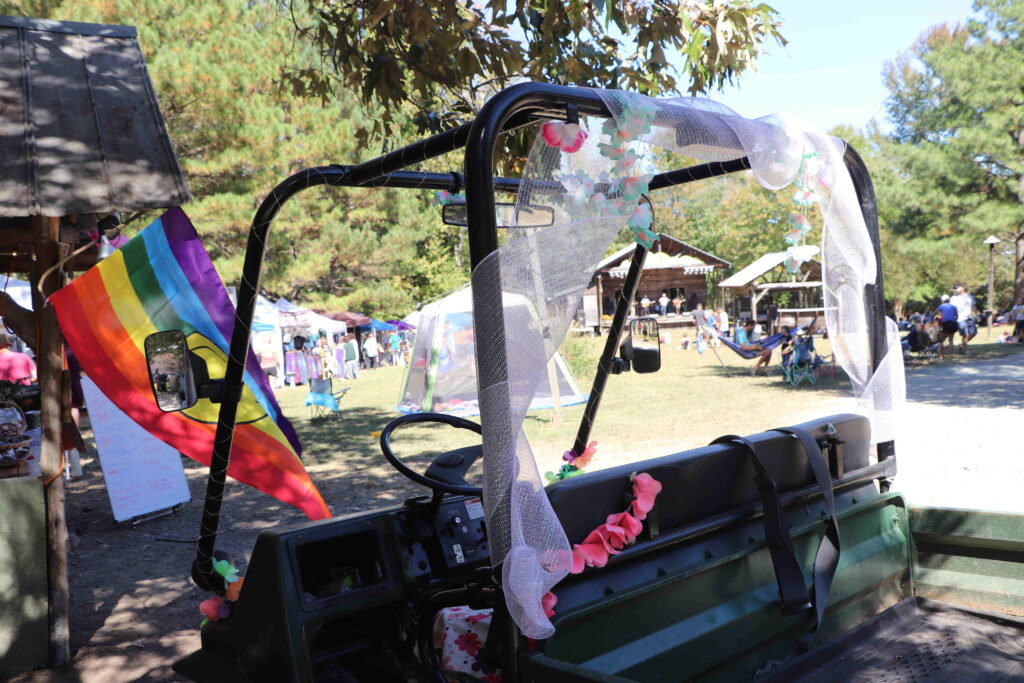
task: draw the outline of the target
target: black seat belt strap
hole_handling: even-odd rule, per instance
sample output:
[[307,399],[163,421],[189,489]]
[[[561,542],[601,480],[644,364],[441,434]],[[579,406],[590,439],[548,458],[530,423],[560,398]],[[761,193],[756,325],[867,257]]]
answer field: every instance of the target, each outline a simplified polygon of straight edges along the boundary
[[815,617],[814,630],[798,642],[798,648],[805,651],[809,648],[820,627],[828,601],[830,590],[838,565],[841,549],[838,520],[837,522],[832,477],[826,457],[819,443],[809,431],[792,427],[773,430],[782,433],[792,435],[800,441],[807,457],[813,474],[823,493],[823,497],[827,510],[827,518],[825,522],[825,531],[816,554],[813,569],[813,601]]
[[780,599],[779,604],[783,615],[795,614],[811,609],[811,604],[804,574],[794,549],[792,540],[783,512],[777,485],[761,461],[753,443],[746,438],[734,435],[727,435],[714,440],[712,444],[730,443],[744,447],[755,470],[754,480],[757,485],[763,508],[765,535],[778,587]]

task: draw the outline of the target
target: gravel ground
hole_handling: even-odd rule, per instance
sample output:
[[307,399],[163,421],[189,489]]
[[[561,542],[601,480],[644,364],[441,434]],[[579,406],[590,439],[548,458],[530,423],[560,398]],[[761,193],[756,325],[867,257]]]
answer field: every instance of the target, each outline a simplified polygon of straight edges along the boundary
[[899,472],[893,489],[903,493],[911,505],[983,509],[1024,513],[1024,444],[1020,431],[1024,414],[1024,354],[1018,353],[997,358],[968,360],[911,371],[907,373],[908,401],[896,440]]

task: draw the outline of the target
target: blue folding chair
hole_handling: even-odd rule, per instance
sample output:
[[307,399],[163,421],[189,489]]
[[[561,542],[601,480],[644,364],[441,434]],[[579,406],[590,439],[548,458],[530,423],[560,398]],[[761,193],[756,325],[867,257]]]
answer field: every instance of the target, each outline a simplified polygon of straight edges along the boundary
[[812,337],[808,335],[793,338],[793,351],[783,357],[782,366],[784,381],[796,387],[805,380],[812,384],[816,384],[817,378],[817,371],[819,363],[816,357]]
[[336,393],[333,388],[333,377],[323,379],[311,379],[309,383],[309,391],[305,398],[305,405],[310,408],[310,420],[334,417],[340,417],[340,410],[339,401],[350,388],[346,387]]

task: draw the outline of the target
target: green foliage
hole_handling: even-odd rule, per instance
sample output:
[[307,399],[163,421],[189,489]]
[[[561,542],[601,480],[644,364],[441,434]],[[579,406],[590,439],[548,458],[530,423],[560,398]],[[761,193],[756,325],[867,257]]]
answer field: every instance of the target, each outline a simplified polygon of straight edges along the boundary
[[[302,168],[336,162],[351,163],[369,157],[355,133],[380,112],[360,105],[356,97],[343,90],[332,92],[326,105],[316,98],[295,96],[278,88],[281,72],[319,62],[314,49],[296,39],[292,18],[278,3],[268,1],[224,0],[214,3],[183,3],[172,0],[69,0],[47,12],[52,18],[135,25],[173,142],[195,199],[186,208],[226,283],[239,281],[249,223],[262,197],[279,181]],[[304,192],[284,206],[273,226],[261,288],[264,294],[334,309],[354,309],[380,318],[403,317],[421,300],[437,293],[430,282],[458,283],[465,275],[433,233],[443,227],[429,194],[389,189],[370,190],[319,188]],[[395,124],[408,131],[408,120],[394,116]]]
[[[978,291],[986,278],[984,264],[986,253],[980,241],[992,233],[1013,244],[1014,275],[1009,278],[1017,296],[1024,292],[1024,97],[1024,4],[1010,0],[981,0],[974,5],[978,16],[962,26],[937,25],[924,35],[911,49],[886,67],[885,76],[890,95],[887,108],[893,124],[892,143],[883,150],[898,170],[898,183],[891,189],[900,211],[888,225],[897,238],[948,239],[958,236],[961,257],[955,265],[980,261],[982,266],[969,273],[951,272],[946,280],[964,279]],[[1010,292],[1007,286],[1004,299],[1008,301]]]
[[[672,2],[581,0],[492,0],[480,4],[445,1],[424,3],[417,0],[363,0],[344,2],[325,0],[291,0],[293,9],[309,10],[310,20],[297,19],[299,34],[318,46],[324,62],[317,66],[296,66],[286,78],[296,90],[330,97],[338,85],[358,95],[365,106],[381,109],[367,133],[378,137],[394,135],[402,108],[412,106],[419,131],[445,129],[471,117],[489,94],[522,78],[555,83],[624,88],[650,94],[688,92],[699,93],[727,82],[750,68],[771,38],[783,45],[777,13],[771,6],[742,1],[679,0]],[[682,78],[674,65],[681,64]],[[678,55],[670,64],[669,53]]]
[[[729,261],[739,269],[766,253],[784,251],[787,245],[783,241],[790,215],[795,209],[786,191],[774,192],[761,187],[750,172],[660,191],[651,196],[655,203],[656,229]],[[821,217],[816,210],[807,216],[814,225],[807,242],[812,244],[820,242]]]
[[597,370],[597,365],[601,354],[603,341],[599,344],[592,339],[568,334],[559,348],[559,352],[569,368],[573,377],[579,386],[585,386],[592,382]]

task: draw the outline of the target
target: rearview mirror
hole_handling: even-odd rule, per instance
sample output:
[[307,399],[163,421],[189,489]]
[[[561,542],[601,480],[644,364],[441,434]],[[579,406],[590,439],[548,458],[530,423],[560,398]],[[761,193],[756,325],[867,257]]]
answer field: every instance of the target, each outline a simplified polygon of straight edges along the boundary
[[[496,203],[496,223],[499,228],[531,228],[548,227],[554,224],[554,209],[548,206],[534,205],[525,205],[517,207],[515,203]],[[468,223],[467,208],[465,204],[447,204],[442,207],[442,220],[447,225],[466,227]]]
[[628,357],[633,371],[642,374],[657,372],[661,368],[660,349],[660,336],[658,320],[654,318],[640,318],[630,321],[629,337],[622,347],[628,347]]
[[185,334],[179,330],[169,330],[153,333],[146,337],[144,346],[151,384],[158,407],[164,412],[174,412],[190,408],[196,403],[197,397],[189,360]]

